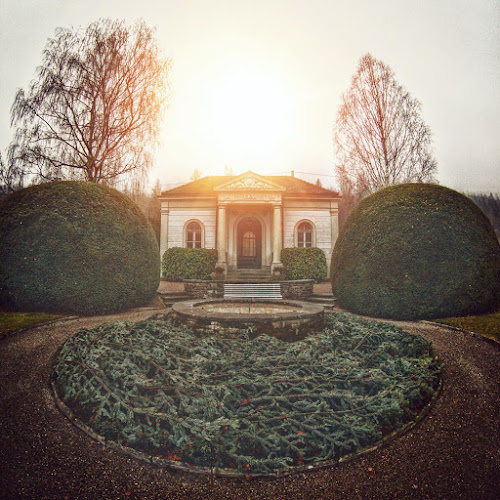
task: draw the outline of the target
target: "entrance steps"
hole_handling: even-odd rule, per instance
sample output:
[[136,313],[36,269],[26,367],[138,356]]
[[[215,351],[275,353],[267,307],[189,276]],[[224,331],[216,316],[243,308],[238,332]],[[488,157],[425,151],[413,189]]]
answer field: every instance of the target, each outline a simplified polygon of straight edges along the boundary
[[231,282],[231,281],[238,282],[267,282],[271,280],[271,270],[270,266],[259,269],[241,269],[229,270],[226,277],[226,281]]
[[184,292],[159,292],[160,297],[166,307],[171,307],[174,303],[179,302],[190,300],[193,298],[190,295]]
[[325,310],[333,310],[335,306],[335,299],[332,293],[312,293],[306,300],[310,302],[318,304],[323,305]]
[[224,299],[228,298],[233,299],[272,299],[281,300],[282,298],[281,288],[279,283],[224,283]]

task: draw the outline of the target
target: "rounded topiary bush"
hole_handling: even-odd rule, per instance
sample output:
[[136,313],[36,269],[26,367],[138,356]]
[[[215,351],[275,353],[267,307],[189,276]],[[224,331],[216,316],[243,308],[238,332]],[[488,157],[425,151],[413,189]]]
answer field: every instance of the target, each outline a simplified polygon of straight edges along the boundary
[[352,311],[372,316],[400,319],[421,319],[463,315],[483,312],[496,308],[500,302],[500,245],[486,216],[470,199],[450,189],[435,185],[419,184],[404,184],[384,189],[362,200],[347,220],[340,234],[332,255],[332,290],[341,305]]
[[0,202],[0,303],[19,310],[50,311],[84,314],[103,314],[145,304],[152,298],[158,287],[160,271],[160,260],[157,242],[150,224],[135,204],[119,191],[98,184],[82,182],[52,182],[17,191]]

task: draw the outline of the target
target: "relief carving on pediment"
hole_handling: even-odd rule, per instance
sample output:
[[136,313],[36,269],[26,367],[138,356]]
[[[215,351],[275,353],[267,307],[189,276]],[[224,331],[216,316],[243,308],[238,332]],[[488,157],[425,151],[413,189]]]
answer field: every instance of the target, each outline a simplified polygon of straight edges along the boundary
[[259,192],[265,191],[270,192],[284,192],[285,188],[269,180],[251,172],[249,172],[220,185],[213,188],[215,192]]
[[225,185],[225,189],[236,189],[234,190],[241,189],[249,190],[252,189],[272,189],[274,187],[256,178],[250,177],[245,177],[247,178],[240,179],[226,186]]

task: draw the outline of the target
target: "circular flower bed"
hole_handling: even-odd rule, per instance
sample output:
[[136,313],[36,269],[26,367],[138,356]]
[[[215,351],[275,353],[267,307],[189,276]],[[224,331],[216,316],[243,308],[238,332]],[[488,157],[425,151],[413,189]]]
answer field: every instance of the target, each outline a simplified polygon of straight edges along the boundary
[[438,385],[441,366],[433,356],[429,344],[421,337],[409,334],[392,325],[359,319],[343,314],[326,314],[325,329],[298,342],[288,344],[266,334],[251,340],[246,333],[236,338],[198,337],[186,328],[174,326],[168,316],[135,323],[116,322],[81,331],[66,341],[59,353],[53,371],[54,383],[59,396],[78,418],[105,438],[157,457],[198,467],[232,470],[248,474],[270,473],[301,465],[336,459],[375,443],[385,434],[402,425],[430,400]]

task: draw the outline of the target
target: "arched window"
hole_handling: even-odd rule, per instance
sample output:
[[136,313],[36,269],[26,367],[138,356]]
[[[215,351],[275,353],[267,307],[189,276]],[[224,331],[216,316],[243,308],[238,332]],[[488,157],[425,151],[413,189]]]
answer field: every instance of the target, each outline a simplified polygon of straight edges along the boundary
[[195,221],[191,221],[193,222],[188,223],[186,227],[186,248],[202,248],[202,229],[200,223]]
[[297,229],[297,247],[311,247],[313,240],[313,229],[311,224],[307,222],[301,222]]
[[254,257],[256,254],[256,237],[255,233],[251,231],[248,231],[243,234],[242,243],[242,248],[241,255],[245,257]]

